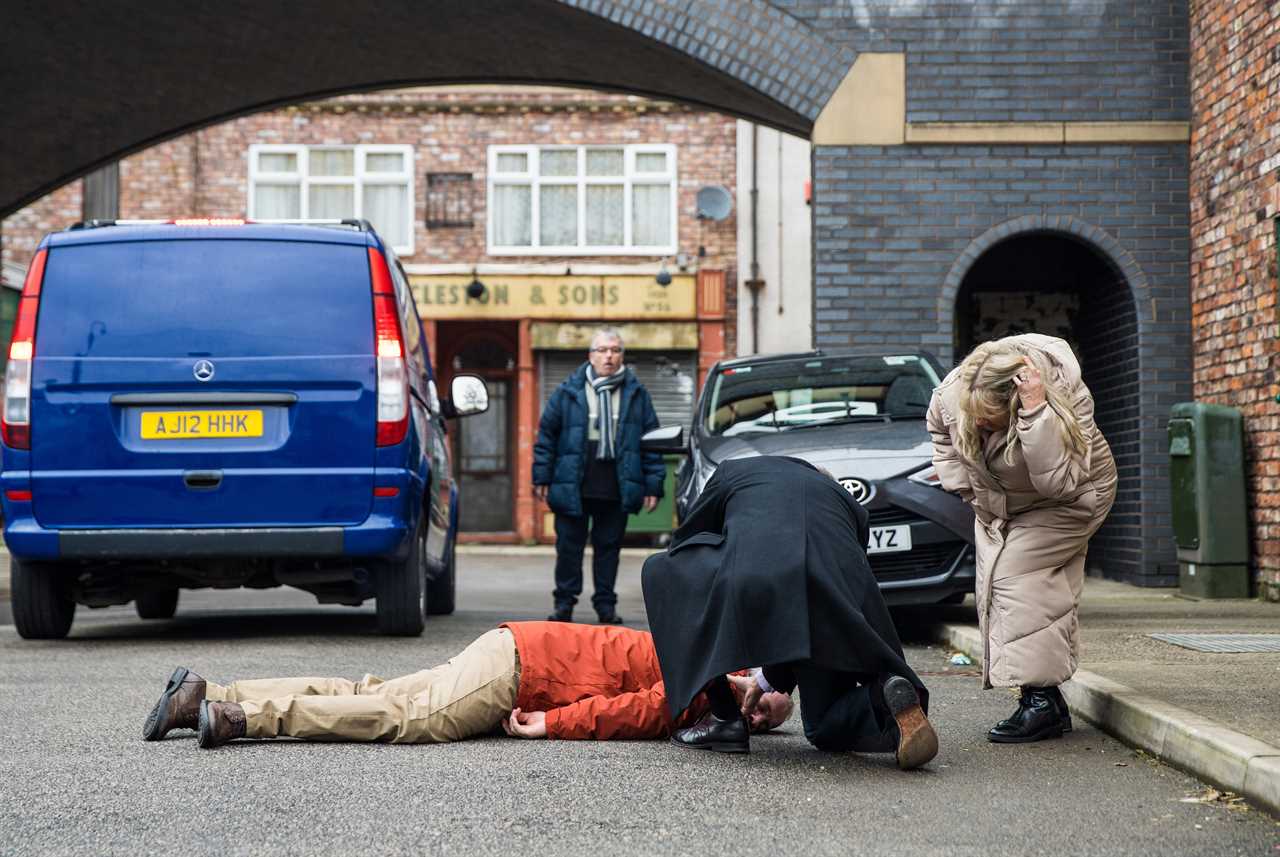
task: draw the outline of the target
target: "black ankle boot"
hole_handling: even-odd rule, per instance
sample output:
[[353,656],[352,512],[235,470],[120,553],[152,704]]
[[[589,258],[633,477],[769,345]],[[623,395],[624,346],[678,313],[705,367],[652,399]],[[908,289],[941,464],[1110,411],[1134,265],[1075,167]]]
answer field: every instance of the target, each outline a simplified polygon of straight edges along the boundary
[[1054,701],[1057,707],[1063,723],[1063,733],[1068,733],[1072,731],[1073,727],[1069,708],[1058,686],[1042,688]]
[[1057,702],[1048,689],[1024,687],[1018,710],[1009,718],[1001,722],[988,733],[988,739],[994,743],[1027,743],[1062,736],[1065,724]]

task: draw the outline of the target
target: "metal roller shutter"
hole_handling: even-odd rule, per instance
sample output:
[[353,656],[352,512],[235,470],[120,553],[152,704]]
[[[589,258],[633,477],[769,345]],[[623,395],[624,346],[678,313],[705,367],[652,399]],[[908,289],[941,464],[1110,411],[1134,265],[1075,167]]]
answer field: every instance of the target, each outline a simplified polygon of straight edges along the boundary
[[[688,428],[692,415],[696,390],[697,351],[629,351],[626,356],[626,363],[649,392],[661,424],[665,426],[679,424]],[[558,386],[586,360],[582,351],[538,351],[539,382],[542,407]]]

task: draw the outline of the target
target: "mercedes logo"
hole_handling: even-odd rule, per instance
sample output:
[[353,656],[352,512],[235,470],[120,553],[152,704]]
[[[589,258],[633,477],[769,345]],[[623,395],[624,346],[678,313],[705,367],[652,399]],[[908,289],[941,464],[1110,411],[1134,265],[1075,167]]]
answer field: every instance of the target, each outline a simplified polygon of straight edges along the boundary
[[214,363],[206,359],[202,359],[195,363],[192,370],[195,378],[199,381],[204,382],[210,381],[214,377],[215,371]]
[[846,489],[856,502],[864,506],[869,503],[875,493],[874,487],[867,482],[861,479],[853,477],[846,477],[838,480],[841,486]]

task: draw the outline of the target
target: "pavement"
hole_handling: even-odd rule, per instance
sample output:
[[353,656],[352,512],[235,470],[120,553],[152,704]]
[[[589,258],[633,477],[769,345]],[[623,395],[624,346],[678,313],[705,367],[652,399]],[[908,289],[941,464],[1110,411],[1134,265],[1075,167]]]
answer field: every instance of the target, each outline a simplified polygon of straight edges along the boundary
[[[1130,745],[1179,767],[1280,817],[1280,653],[1258,654],[1200,653],[1149,638],[1152,633],[1280,633],[1280,604],[1251,600],[1193,600],[1167,589],[1145,589],[1093,578],[1087,580],[1080,608],[1081,643],[1080,670],[1062,689],[1074,713]],[[955,609],[935,631],[936,637],[980,662],[982,647],[971,598],[965,607]]]
[[[931,627],[903,620],[908,659],[929,683],[942,752],[921,771],[900,773],[888,755],[826,754],[809,747],[795,717],[779,733],[755,738],[748,758],[691,753],[660,742],[525,742],[500,736],[434,747],[245,741],[213,751],[199,751],[190,732],[154,744],[140,741],[141,723],[175,663],[187,664],[216,680],[271,674],[397,675],[441,661],[502,619],[543,618],[550,607],[551,565],[546,554],[460,553],[458,612],[431,620],[422,638],[380,638],[371,609],[322,606],[295,590],[185,592],[174,620],[143,622],[127,607],[80,611],[67,641],[21,641],[10,625],[0,633],[0,854],[240,855],[381,853],[486,854],[734,854],[1025,855],[1274,855],[1280,847],[1280,827],[1273,820],[1083,723],[1062,740],[1018,747],[986,743],[984,731],[1011,708],[1006,692],[981,692],[976,669],[949,665],[950,648],[930,640]],[[636,628],[645,626],[637,556],[626,556],[619,582],[619,610]]]

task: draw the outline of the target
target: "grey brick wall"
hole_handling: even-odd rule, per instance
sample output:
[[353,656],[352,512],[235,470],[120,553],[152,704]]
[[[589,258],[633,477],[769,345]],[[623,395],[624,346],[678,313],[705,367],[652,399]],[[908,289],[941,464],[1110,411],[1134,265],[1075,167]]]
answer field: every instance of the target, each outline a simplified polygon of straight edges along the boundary
[[831,40],[859,51],[906,51],[908,121],[959,121],[1186,120],[1189,116],[1189,17],[1187,0],[1068,0],[1035,3],[1028,0],[863,0],[774,0],[774,4],[800,19]]
[[1090,244],[1123,274],[1132,292],[1137,322],[1136,352],[1141,380],[1140,389],[1120,383],[1113,394],[1137,405],[1136,428],[1131,420],[1123,441],[1137,447],[1131,475],[1142,487],[1127,495],[1121,512],[1128,530],[1119,535],[1142,548],[1120,575],[1137,583],[1166,586],[1176,579],[1169,525],[1166,424],[1170,404],[1190,397],[1187,151],[1184,146],[864,146],[814,148],[815,339],[818,346],[930,347],[946,362],[952,361],[954,303],[960,279],[982,251],[1000,239],[1032,230],[1060,231]]

